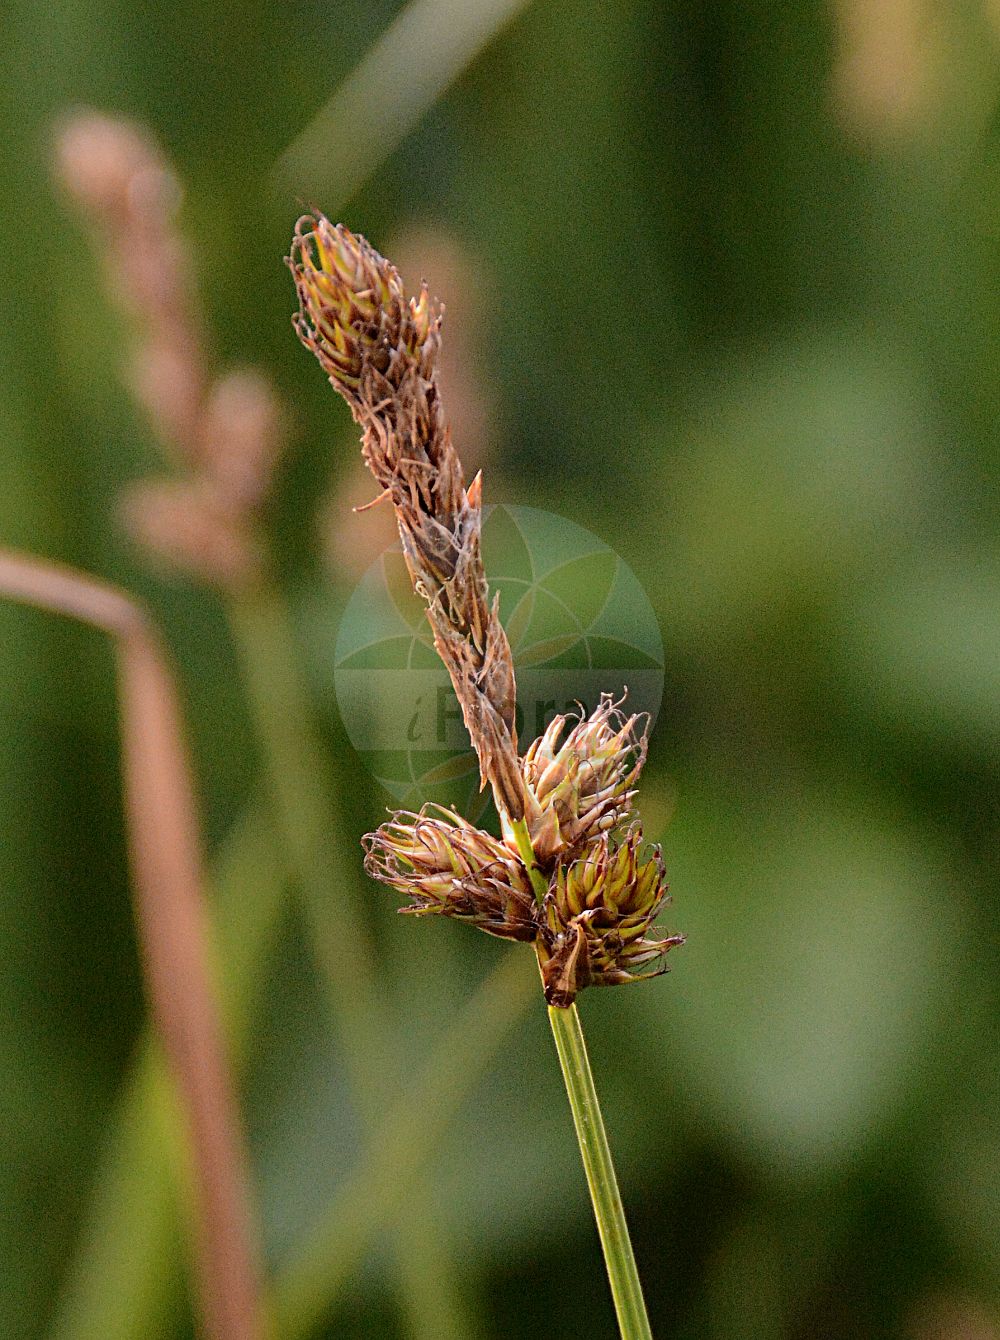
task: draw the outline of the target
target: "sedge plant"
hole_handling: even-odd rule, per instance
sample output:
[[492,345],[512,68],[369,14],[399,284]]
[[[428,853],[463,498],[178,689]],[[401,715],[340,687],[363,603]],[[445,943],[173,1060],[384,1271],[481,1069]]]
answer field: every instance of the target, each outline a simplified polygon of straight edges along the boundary
[[362,430],[362,455],[380,490],[376,501],[392,506],[414,591],[424,599],[436,649],[449,674],[479,764],[482,786],[490,786],[501,819],[499,837],[478,828],[450,809],[427,805],[418,813],[399,812],[365,839],[367,872],[409,900],[401,912],[459,918],[494,936],[533,946],[598,1227],[621,1334],[627,1340],[651,1334],[618,1186],[575,1000],[585,987],[628,983],[666,971],[665,955],[684,937],[656,934],[653,924],[668,898],[660,851],[646,848],[633,801],[647,746],[648,718],[624,715],[610,694],[572,725],[561,715],[521,754],[516,733],[516,685],[513,659],[495,596],[491,602],[481,554],[482,476],[467,485],[444,412],[437,378],[443,311],[431,301],[427,287],[407,299],[398,271],[363,238],[319,215],[306,215],[296,225],[289,261],[300,301],[295,330],[318,360]]

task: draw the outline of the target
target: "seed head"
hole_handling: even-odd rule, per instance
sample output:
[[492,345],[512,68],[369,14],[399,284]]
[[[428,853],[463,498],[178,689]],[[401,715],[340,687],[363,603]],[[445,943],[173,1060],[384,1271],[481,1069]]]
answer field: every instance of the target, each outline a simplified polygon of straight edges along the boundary
[[[548,1003],[566,1008],[586,985],[612,985],[663,972],[662,959],[684,937],[655,938],[650,929],[667,896],[659,851],[644,856],[637,822],[623,834],[646,751],[647,717],[623,715],[610,695],[568,729],[567,717],[558,716],[520,759],[515,730],[515,678],[509,643],[489,594],[481,554],[482,477],[467,486],[443,413],[436,375],[442,312],[430,303],[426,288],[407,301],[397,270],[363,239],[320,216],[299,219],[289,259],[301,306],[294,325],[362,426],[362,456],[394,510],[413,589],[425,599],[437,650],[449,672],[486,783],[491,783],[505,833],[502,842],[436,805],[397,815],[365,839],[367,872],[410,899],[401,912],[462,918],[493,935],[535,943]],[[537,865],[548,875],[548,891],[540,903],[514,838],[513,822],[526,819]]]
[[480,551],[481,482],[478,476],[468,488],[443,413],[436,377],[442,312],[431,304],[425,287],[407,302],[397,270],[364,240],[321,216],[299,219],[289,260],[301,304],[295,330],[321,363],[363,429],[362,452],[369,469],[394,508],[403,551],[415,590],[426,600],[436,648],[449,672],[479,763],[483,785],[490,781],[499,808],[517,820],[525,811],[516,740],[514,667],[508,642],[489,594]]
[[603,694],[596,710],[587,718],[582,717],[562,740],[568,717],[556,716],[545,731],[529,747],[522,761],[527,817],[535,854],[540,864],[549,868],[557,858],[566,861],[580,854],[589,842],[627,820],[635,793],[633,788],[646,758],[648,719],[645,715],[623,716],[611,694]]
[[487,833],[475,828],[453,811],[428,804],[417,814],[401,812],[365,839],[367,872],[413,900],[399,911],[419,915],[437,914],[467,920],[486,932],[498,937],[531,942],[538,936],[537,907],[526,872],[504,845]]
[[295,328],[304,344],[313,351],[335,386],[352,405],[364,395],[366,373],[374,373],[396,387],[414,365],[430,379],[439,342],[439,313],[431,307],[426,286],[415,299],[406,300],[398,271],[363,238],[319,215],[301,217],[296,226],[289,260],[300,302],[300,312],[295,319]]
[[[679,934],[660,939],[651,933],[652,925],[668,898],[661,853],[655,846],[644,856],[642,832],[636,823],[619,842],[606,833],[590,845],[585,855],[569,864],[559,864],[552,878],[544,906],[545,922],[539,937],[549,956],[542,961],[543,982],[548,1003],[565,1008],[587,985],[615,985],[654,976],[667,970],[663,960],[669,949],[684,942]],[[650,964],[660,964],[650,971],[636,971]]]

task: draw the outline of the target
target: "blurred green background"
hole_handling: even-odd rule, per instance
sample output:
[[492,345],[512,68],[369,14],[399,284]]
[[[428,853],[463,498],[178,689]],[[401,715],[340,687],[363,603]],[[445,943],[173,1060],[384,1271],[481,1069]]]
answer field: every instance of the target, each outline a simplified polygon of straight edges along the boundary
[[[154,441],[122,386],[124,328],[80,224],[50,179],[52,122],[81,103],[148,123],[186,183],[182,214],[220,363],[263,365],[290,406],[294,440],[269,517],[280,574],[340,795],[337,877],[367,908],[391,1019],[378,1061],[391,1088],[401,1084],[506,948],[453,924],[408,922],[361,872],[358,842],[390,800],[356,760],[338,717],[329,666],[341,611],[384,539],[348,507],[364,499],[353,425],[288,326],[294,295],[281,259],[303,201],[344,218],[449,304],[447,381],[462,455],[485,471],[487,499],[547,508],[589,528],[631,565],[654,605],[665,645],[665,690],[641,799],[649,835],[663,839],[674,899],[667,924],[690,936],[665,980],[581,1000],[656,1334],[681,1340],[830,1337],[987,1340],[1000,1334],[1000,942],[997,938],[1000,556],[997,522],[1000,319],[1000,8],[991,0],[937,6],[917,0],[603,0],[417,4],[372,0],[124,4],[113,0],[6,0],[0,33],[4,133],[0,142],[0,541],[70,562],[126,585],[150,603],[180,666],[210,852],[221,853],[259,790],[260,757],[217,598],[149,567],[115,520],[122,486],[159,468]],[[126,872],[112,656],[98,635],[4,604],[0,624],[0,1336],[76,1335],[65,1302],[144,1015]],[[614,1319],[541,1001],[519,1012],[443,1138],[431,1140],[422,1187],[434,1216],[407,1286],[388,1232],[330,1304],[316,1336],[611,1336]],[[255,1001],[242,1083],[268,1266],[277,1272],[309,1234],[363,1144],[296,899],[288,896]],[[153,1274],[168,1307],[129,1310],[135,1336],[185,1337],[192,1328],[179,1231],[166,1235]]]

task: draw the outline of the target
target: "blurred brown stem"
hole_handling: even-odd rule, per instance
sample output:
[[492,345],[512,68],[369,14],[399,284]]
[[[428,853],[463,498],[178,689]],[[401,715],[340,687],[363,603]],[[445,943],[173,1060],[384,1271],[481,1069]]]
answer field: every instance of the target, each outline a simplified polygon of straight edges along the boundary
[[[183,1165],[184,1138],[177,1106],[168,1102],[170,1083],[163,1054],[152,1028],[146,1027],[112,1117],[73,1260],[63,1279],[49,1340],[138,1340],[167,1333],[174,1299],[178,1168]],[[253,1015],[266,958],[286,903],[287,874],[279,862],[277,845],[269,815],[261,804],[251,804],[230,830],[212,862],[211,892],[230,1065],[238,1072],[246,1064]]]
[[163,1043],[186,1116],[196,1192],[196,1256],[205,1333],[214,1340],[245,1340],[265,1334],[241,1129],[224,1047],[218,1006],[209,968],[208,933],[194,792],[175,686],[158,636],[141,609],[125,593],[65,567],[0,550],[0,591],[10,599],[77,619],[112,635],[116,647],[122,710],[123,776],[132,867],[135,911],[151,1013]]

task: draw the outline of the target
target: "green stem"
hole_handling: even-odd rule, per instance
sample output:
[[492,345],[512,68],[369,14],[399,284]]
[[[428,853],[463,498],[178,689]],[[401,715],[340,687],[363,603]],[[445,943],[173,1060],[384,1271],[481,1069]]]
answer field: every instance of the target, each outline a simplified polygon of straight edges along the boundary
[[[439,1039],[423,1067],[386,1108],[361,1160],[344,1178],[332,1203],[276,1280],[274,1292],[277,1333],[283,1340],[307,1340],[317,1329],[377,1233],[390,1224],[418,1187],[430,1153],[439,1148],[449,1125],[475,1082],[482,1076],[509,1035],[512,1021],[520,1019],[534,995],[534,976],[524,955],[510,950],[491,972],[462,1011],[443,1025]],[[433,1226],[425,1219],[426,1232],[433,1233]]]
[[624,1340],[651,1340],[651,1332],[629,1233],[577,1009],[573,1003],[567,1008],[548,1007],[548,1013],[566,1087],[603,1251],[621,1334]]
[[[312,707],[299,667],[294,628],[280,592],[264,586],[229,604],[227,611],[241,651],[248,697],[257,728],[287,857],[304,900],[307,923],[333,1013],[340,1030],[349,1076],[370,1134],[377,1131],[387,1098],[388,1078],[382,1060],[391,1031],[365,912],[355,895],[361,881],[343,879],[343,843],[336,832],[338,789],[324,745],[315,728]],[[441,1267],[429,1290],[422,1281],[420,1296],[413,1295],[413,1273],[400,1263],[421,1257],[424,1237],[437,1232],[428,1198],[417,1199],[418,1184],[409,1200],[399,1202],[394,1231],[399,1280],[411,1318],[422,1325],[419,1333],[432,1338],[471,1328],[463,1298],[453,1286],[457,1273],[445,1269],[446,1246],[440,1236],[436,1261]],[[429,1277],[434,1264],[424,1257],[424,1268]],[[428,1301],[436,1305],[436,1316],[431,1319]]]
[[528,872],[537,901],[542,905],[547,891],[547,883],[537,863],[535,856],[529,831],[525,820],[521,819],[511,824],[518,852]]
[[[575,1003],[566,1008],[548,1007],[548,1014],[563,1075],[597,1225],[622,1340],[651,1340],[651,1333],[629,1232],[588,1056],[582,1027]],[[522,819],[511,824],[517,848],[531,880],[537,900],[542,904],[548,885],[537,863],[526,821]]]
[[227,614],[236,640],[247,696],[261,749],[264,772],[288,866],[301,897],[312,944],[327,996],[342,1031],[346,1057],[359,1098],[370,1112],[378,1108],[382,1081],[377,1060],[386,1036],[380,1022],[385,1003],[379,997],[369,926],[356,893],[357,881],[344,879],[343,844],[338,833],[337,790],[326,750],[314,727],[311,706],[300,670],[294,632],[284,599],[275,589],[258,589],[227,605]]

